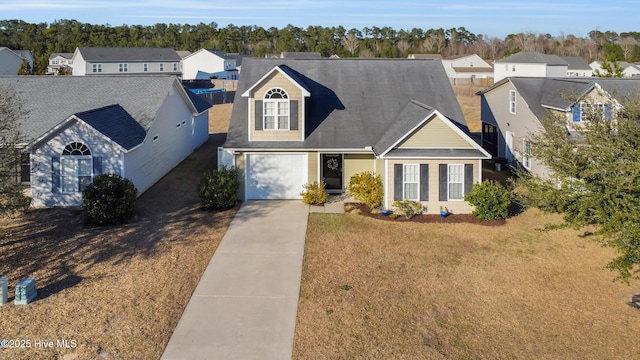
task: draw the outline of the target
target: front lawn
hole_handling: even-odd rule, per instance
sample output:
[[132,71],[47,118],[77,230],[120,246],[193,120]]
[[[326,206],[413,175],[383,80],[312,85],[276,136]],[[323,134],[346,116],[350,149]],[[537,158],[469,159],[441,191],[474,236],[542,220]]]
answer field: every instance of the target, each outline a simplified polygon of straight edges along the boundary
[[308,229],[293,358],[372,359],[628,359],[637,357],[640,352],[637,336],[640,332],[640,311],[627,305],[633,295],[640,292],[640,282],[633,282],[631,286],[611,281],[616,274],[603,268],[614,254],[576,230],[538,231],[545,224],[559,222],[560,218],[530,210],[496,227],[467,224],[421,224],[381,221],[357,215],[311,214]]

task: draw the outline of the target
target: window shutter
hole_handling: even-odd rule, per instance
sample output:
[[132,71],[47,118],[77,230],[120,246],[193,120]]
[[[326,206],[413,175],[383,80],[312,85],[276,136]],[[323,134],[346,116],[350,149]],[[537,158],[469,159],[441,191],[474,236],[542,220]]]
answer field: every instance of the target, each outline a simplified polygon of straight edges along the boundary
[[402,200],[403,194],[403,164],[394,164],[394,201],[398,201]]
[[429,199],[429,165],[427,164],[420,164],[420,201],[428,201]]
[[255,130],[263,130],[263,101],[261,100],[256,100],[255,103]]
[[52,193],[60,193],[61,184],[61,180],[60,157],[53,157],[51,158],[52,162]]
[[291,100],[290,103],[290,130],[295,131],[295,130],[299,130],[298,119],[298,100]]
[[580,122],[581,116],[580,111],[579,104],[574,104],[572,107],[573,121],[576,122]]
[[447,197],[448,191],[448,168],[447,164],[440,164],[439,167],[439,201],[447,201],[448,199],[448,195]]
[[101,157],[93,157],[93,176],[94,178],[99,175],[102,174],[102,161]]
[[464,167],[464,176],[465,180],[464,185],[464,193],[465,195],[470,193],[473,185],[473,168],[474,168],[473,164],[465,164]]

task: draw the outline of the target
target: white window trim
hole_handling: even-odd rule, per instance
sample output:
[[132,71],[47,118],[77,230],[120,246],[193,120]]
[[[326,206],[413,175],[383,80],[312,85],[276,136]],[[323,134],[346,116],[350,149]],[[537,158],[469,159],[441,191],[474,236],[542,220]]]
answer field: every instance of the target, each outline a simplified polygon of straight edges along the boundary
[[512,114],[516,114],[517,109],[516,106],[516,99],[517,99],[515,90],[509,90],[509,112]]
[[159,65],[159,71],[163,72],[164,70],[164,65],[165,64],[161,63]]
[[[92,180],[94,176],[93,171],[93,160],[92,156],[88,155],[62,155],[60,158],[60,192],[64,194],[71,194],[81,192],[79,179],[78,168],[78,160],[90,160],[91,164],[91,168],[90,175],[81,175],[84,176],[90,176]],[[74,174],[70,176],[65,176],[64,160],[69,159],[74,160]],[[64,179],[68,177],[72,177],[76,180],[74,182],[76,186],[74,191],[65,191],[64,183]]]
[[[403,193],[402,197],[404,200],[419,201],[420,199],[420,164],[403,164],[403,172],[402,187]],[[416,194],[416,198],[408,198],[405,191],[405,184],[415,184],[417,189]],[[417,179],[414,181],[407,181],[406,176],[408,168],[414,168],[414,172],[417,176]]]
[[530,140],[527,139],[523,139],[522,163],[525,169],[530,170],[531,170],[531,144]]
[[143,66],[143,72],[148,72],[148,63],[144,63]]
[[101,63],[95,63],[93,64],[92,65],[92,73],[102,73],[103,71],[103,64]]
[[124,73],[128,72],[128,64],[126,63],[119,63],[118,66],[118,71],[122,73]]
[[[289,131],[291,124],[290,114],[291,110],[291,106],[288,94],[284,89],[278,88],[273,88],[265,92],[263,99],[263,130],[268,131]],[[274,127],[272,128],[267,127],[267,103],[274,103],[274,109]],[[279,114],[279,104],[283,103],[287,103],[285,114]],[[279,127],[279,118],[285,116],[286,116],[286,127],[282,128]],[[267,97],[273,92],[277,92],[282,94],[284,98],[271,98]]]
[[[464,191],[465,183],[464,164],[448,164],[447,173],[447,197],[448,201],[464,201]],[[450,191],[450,185],[455,183],[456,184],[461,184],[461,189],[462,197],[458,199],[451,198]],[[454,182],[452,181],[450,176],[452,167],[457,167],[461,169],[461,181],[459,182]]]

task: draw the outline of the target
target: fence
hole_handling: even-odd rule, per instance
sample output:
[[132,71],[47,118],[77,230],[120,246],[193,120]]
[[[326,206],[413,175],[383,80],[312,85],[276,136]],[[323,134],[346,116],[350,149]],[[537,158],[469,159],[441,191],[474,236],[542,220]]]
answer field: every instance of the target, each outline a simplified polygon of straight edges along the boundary
[[226,91],[222,92],[215,92],[199,94],[197,95],[212,105],[221,104],[233,103],[235,96],[236,91]]
[[451,84],[454,85],[466,85],[471,86],[471,85],[483,87],[487,87],[493,84],[495,79],[491,78],[472,78],[468,77],[470,78],[449,78]]

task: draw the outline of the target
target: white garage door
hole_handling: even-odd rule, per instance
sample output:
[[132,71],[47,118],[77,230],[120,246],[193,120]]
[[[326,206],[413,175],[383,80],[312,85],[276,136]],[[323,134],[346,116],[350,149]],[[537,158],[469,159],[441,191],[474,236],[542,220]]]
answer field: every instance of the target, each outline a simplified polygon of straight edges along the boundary
[[307,154],[248,154],[246,160],[247,177],[246,181],[247,187],[247,199],[301,199],[300,193],[303,189],[303,185],[307,183],[308,169],[308,165]]

